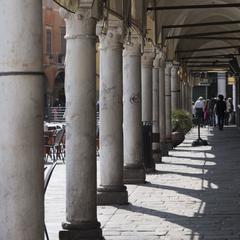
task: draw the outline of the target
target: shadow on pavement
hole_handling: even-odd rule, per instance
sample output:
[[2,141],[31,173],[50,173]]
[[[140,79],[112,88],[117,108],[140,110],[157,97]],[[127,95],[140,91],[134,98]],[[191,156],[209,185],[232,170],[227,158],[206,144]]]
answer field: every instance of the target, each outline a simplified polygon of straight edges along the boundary
[[[156,210],[145,206],[138,206],[134,203],[128,206],[119,207],[126,210],[163,218],[167,221],[180,225],[191,230],[188,240],[202,239],[229,240],[240,239],[240,131],[233,127],[226,127],[223,132],[216,129],[212,130],[213,135],[208,138],[211,147],[210,151],[204,151],[196,150],[205,153],[211,153],[215,157],[203,159],[207,163],[202,165],[194,164],[181,163],[181,158],[186,160],[186,156],[177,156],[174,163],[165,161],[166,163],[178,167],[184,166],[202,170],[202,173],[194,174],[177,171],[161,171],[157,174],[172,175],[176,174],[185,177],[190,177],[198,178],[207,183],[198,190],[158,184],[146,183],[143,187],[174,191],[177,193],[199,199],[200,205],[198,211],[195,211],[193,216],[185,216],[163,211]],[[193,147],[189,147],[189,151],[195,151]],[[175,152],[182,151],[181,146]],[[207,165],[209,159],[213,164]],[[181,209],[181,202],[178,202],[179,206]],[[183,150],[186,151],[186,145]],[[190,159],[194,161],[195,158]]]

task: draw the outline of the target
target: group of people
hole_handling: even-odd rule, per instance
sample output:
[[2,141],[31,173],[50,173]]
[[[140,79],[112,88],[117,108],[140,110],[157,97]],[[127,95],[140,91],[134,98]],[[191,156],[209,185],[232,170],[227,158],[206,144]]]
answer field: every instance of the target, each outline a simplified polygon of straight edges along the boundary
[[224,96],[220,94],[217,98],[208,99],[204,100],[203,97],[199,97],[197,101],[193,104],[193,114],[202,126],[203,125],[218,126],[219,130],[223,130],[223,126],[226,125],[231,124],[233,123],[234,115],[234,109],[232,101],[232,98],[224,99]]

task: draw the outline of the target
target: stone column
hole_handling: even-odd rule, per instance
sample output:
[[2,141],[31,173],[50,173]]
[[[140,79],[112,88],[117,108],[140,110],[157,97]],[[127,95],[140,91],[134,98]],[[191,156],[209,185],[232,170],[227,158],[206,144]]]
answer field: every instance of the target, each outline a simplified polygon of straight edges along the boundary
[[190,98],[189,94],[190,96],[189,88],[189,84],[190,83],[186,82],[185,87],[185,110],[188,111],[189,111],[189,98],[190,100],[189,96]]
[[181,80],[180,83],[180,108],[183,109],[184,109],[183,106],[183,80]]
[[166,63],[165,72],[165,103],[166,121],[166,143],[168,147],[169,150],[172,149],[172,132],[171,115],[171,77],[171,73],[172,63],[168,62]]
[[[159,71],[161,54],[162,53],[158,52],[153,62],[153,86],[152,99],[153,104],[152,121],[152,130],[153,134],[157,134],[159,137]],[[153,142],[152,145],[153,154],[153,158],[155,162],[161,162],[160,147],[160,141],[156,142]]]
[[191,115],[192,113],[192,87],[190,81],[188,84],[188,111]]
[[143,163],[142,148],[142,132],[141,109],[141,47],[139,39],[136,37],[134,37],[131,44],[125,44],[123,55],[123,123],[124,145],[124,182],[134,184],[141,183],[145,183],[145,172]]
[[152,49],[146,49],[142,57],[142,121],[145,122],[152,122],[152,76],[153,62],[155,55]]
[[122,44],[123,28],[121,21],[112,22],[109,22],[107,33],[105,35],[101,34],[99,35],[100,41],[100,130],[99,128],[100,136],[100,186],[98,189],[98,204],[102,205],[111,204],[126,204],[128,201],[128,194],[123,182],[123,130],[122,126],[123,122],[123,109],[122,96],[123,92],[122,73],[122,64],[123,42]]
[[159,119],[160,137],[160,144],[161,156],[167,156],[168,154],[168,148],[166,144],[166,130],[165,132],[166,126],[166,113],[165,108],[166,110],[165,101],[165,56],[162,52],[162,56],[160,60],[159,75]]
[[179,110],[179,91],[180,93],[179,84],[179,79],[177,74],[179,66],[180,65],[173,65],[173,67],[171,69],[171,102],[172,112],[177,110],[178,108]]
[[102,239],[100,224],[97,220],[96,207],[96,112],[96,20],[90,17],[90,8],[77,10],[76,14],[68,13],[62,9],[66,24],[66,32],[67,46],[65,66],[66,115],[66,222],[62,223],[63,230],[58,233],[61,240],[80,239]]
[[184,80],[183,79],[181,86],[181,97],[182,109],[185,110],[185,84],[186,84]]
[[44,240],[44,220],[43,163],[43,93],[42,45],[42,1],[23,0],[21,1],[1,1],[0,14],[0,30],[1,34],[0,43],[0,101],[1,123],[0,152],[0,239],[5,240]]
[[218,95],[221,94],[224,96],[225,99],[226,95],[226,73],[224,72],[222,73],[218,73]]
[[[142,80],[142,121],[144,125],[151,125],[152,123],[152,76],[153,62],[155,55],[153,51],[153,49],[145,49],[142,58],[142,69],[141,67]],[[151,172],[155,170],[155,164],[152,157],[152,152],[144,159],[145,167],[147,172]]]
[[234,113],[236,110],[236,83],[234,82],[232,86],[232,101],[234,108]]

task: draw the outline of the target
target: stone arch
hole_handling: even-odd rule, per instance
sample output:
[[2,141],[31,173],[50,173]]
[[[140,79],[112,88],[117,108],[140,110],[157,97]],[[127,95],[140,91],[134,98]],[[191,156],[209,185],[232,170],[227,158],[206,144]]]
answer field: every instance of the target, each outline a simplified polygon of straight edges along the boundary
[[59,101],[59,103],[61,106],[65,106],[65,101],[66,103],[65,96],[65,90],[64,86],[65,80],[65,70],[62,68],[58,70],[55,75],[55,81],[53,91],[53,95],[54,101]]

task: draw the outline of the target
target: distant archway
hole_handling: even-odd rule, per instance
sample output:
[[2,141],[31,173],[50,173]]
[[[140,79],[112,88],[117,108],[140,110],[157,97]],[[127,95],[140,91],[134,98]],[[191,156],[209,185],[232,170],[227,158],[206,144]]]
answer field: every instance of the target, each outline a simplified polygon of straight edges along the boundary
[[64,87],[65,77],[65,73],[64,69],[60,69],[56,74],[54,87],[53,92],[54,102],[53,100],[53,105],[57,105],[56,104],[61,106],[65,106],[66,101],[65,98],[65,91]]

